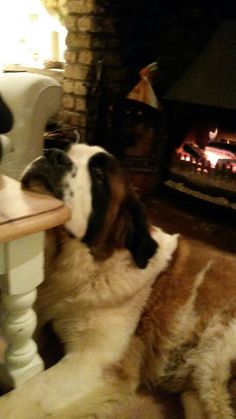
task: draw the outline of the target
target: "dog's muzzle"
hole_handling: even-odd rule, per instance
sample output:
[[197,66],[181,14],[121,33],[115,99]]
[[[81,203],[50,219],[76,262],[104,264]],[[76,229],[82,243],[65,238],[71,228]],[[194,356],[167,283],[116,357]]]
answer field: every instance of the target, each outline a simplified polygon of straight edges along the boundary
[[64,151],[57,149],[45,149],[42,156],[33,161],[29,167],[27,167],[21,178],[22,188],[37,191],[50,193],[57,198],[62,199],[63,195],[62,181],[66,174],[72,170],[73,166],[73,162],[67,155]]

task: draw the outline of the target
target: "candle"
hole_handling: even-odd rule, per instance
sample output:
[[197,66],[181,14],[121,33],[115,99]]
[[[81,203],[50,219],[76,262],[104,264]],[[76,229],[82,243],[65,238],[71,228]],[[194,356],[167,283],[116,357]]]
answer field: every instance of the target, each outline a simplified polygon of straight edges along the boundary
[[58,62],[60,60],[59,53],[59,35],[57,31],[52,31],[51,34],[51,60],[54,62]]

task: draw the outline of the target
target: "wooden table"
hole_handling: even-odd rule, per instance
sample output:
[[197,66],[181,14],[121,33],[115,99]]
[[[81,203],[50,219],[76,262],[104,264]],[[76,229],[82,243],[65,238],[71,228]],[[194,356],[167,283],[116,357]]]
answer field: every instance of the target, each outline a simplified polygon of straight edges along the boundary
[[37,322],[36,315],[32,307],[37,295],[37,286],[43,281],[44,249],[44,231],[62,224],[71,217],[69,211],[62,202],[52,197],[22,190],[20,183],[8,177],[0,175],[0,276],[1,304],[3,308],[2,320],[4,333],[7,341],[4,363],[0,363],[0,382],[15,387],[36,374],[42,371],[44,367],[43,362],[37,352],[37,346],[32,338]]

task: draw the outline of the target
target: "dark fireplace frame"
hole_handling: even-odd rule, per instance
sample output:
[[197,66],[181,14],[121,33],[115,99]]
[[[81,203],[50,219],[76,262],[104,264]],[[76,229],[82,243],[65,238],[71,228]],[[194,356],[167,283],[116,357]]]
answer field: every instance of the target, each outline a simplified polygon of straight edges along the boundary
[[[236,132],[236,111],[229,109],[224,109],[213,107],[186,103],[174,101],[166,101],[165,106],[168,122],[169,129],[168,142],[166,149],[166,153],[165,170],[163,186],[170,192],[172,191],[183,196],[206,202],[225,209],[236,211],[236,192],[234,189],[230,190],[226,184],[230,174],[224,166],[216,172],[210,170],[208,174],[199,172],[199,176],[191,175],[187,174],[194,170],[194,165],[189,162],[182,161],[178,166],[174,156],[175,151],[181,144],[189,131],[195,128],[204,139],[204,132],[210,125],[215,126],[222,127],[223,130]],[[236,181],[236,173],[231,178]],[[183,171],[181,175],[181,164]],[[224,178],[226,183],[224,188]],[[173,168],[176,163],[175,171]],[[222,178],[222,182],[218,179]],[[209,179],[209,184],[206,183]]]

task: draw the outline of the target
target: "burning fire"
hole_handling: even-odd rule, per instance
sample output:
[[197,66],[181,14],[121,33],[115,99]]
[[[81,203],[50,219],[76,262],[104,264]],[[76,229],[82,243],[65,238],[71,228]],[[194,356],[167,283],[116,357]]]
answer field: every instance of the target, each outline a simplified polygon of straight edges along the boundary
[[216,127],[214,131],[209,131],[209,139],[212,140],[213,140],[217,137],[218,133],[218,128]]
[[[214,168],[220,160],[229,160],[229,163],[231,160],[236,160],[236,156],[235,154],[229,151],[215,148],[216,147],[212,147],[206,146],[204,150],[205,156],[206,154],[206,159],[210,161],[212,167]],[[236,172],[236,162],[235,163],[231,163],[232,165],[232,171],[235,172]]]
[[[175,150],[180,159],[181,160],[188,161],[199,166],[198,171],[208,172],[209,168],[223,168],[230,171],[232,173],[236,173],[236,153],[223,149],[212,146],[206,146],[202,150],[195,141],[193,139],[184,141],[178,149]],[[218,128],[216,127],[214,131],[209,131],[209,144],[215,140],[218,134]]]

